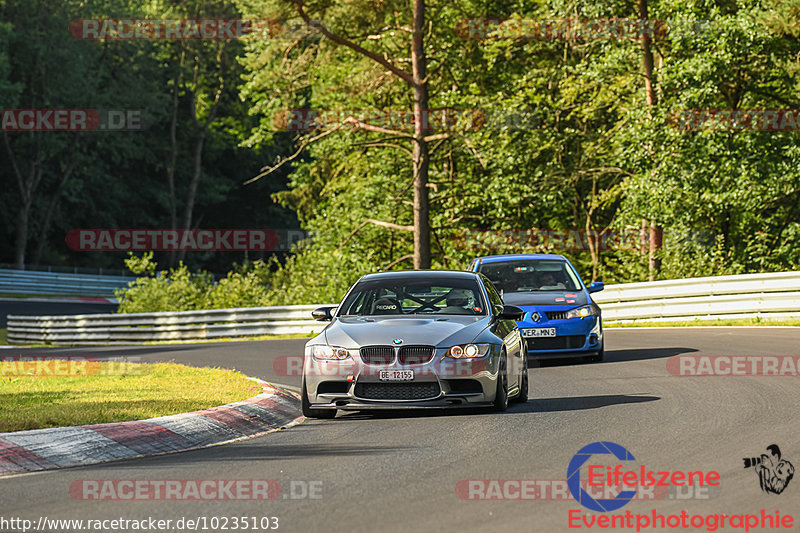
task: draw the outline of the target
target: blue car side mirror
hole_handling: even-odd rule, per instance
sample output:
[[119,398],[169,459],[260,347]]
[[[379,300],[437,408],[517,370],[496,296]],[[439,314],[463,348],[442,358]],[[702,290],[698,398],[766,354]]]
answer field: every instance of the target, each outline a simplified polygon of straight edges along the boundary
[[602,291],[604,288],[604,283],[602,282],[592,282],[587,288],[588,292],[591,293]]

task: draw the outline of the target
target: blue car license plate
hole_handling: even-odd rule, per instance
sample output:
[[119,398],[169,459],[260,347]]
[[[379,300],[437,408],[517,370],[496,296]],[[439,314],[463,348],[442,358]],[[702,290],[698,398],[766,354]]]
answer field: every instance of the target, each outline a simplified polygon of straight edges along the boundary
[[530,328],[528,329],[522,329],[522,336],[527,338],[544,337],[556,337],[556,328]]

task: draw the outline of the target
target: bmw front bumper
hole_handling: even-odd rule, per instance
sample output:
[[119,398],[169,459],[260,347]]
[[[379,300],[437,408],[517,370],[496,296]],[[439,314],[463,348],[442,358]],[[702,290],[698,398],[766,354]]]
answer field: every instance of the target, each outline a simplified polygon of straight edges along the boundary
[[[477,359],[455,359],[444,356],[445,349],[437,349],[431,362],[423,364],[400,364],[396,362],[386,365],[367,364],[360,359],[357,350],[349,350],[351,355],[349,359],[338,361],[318,360],[306,352],[303,371],[307,394],[312,408],[351,410],[441,408],[473,407],[489,405],[495,400],[499,357],[492,353]],[[381,378],[381,371],[409,371],[414,373],[413,380],[389,381]]]

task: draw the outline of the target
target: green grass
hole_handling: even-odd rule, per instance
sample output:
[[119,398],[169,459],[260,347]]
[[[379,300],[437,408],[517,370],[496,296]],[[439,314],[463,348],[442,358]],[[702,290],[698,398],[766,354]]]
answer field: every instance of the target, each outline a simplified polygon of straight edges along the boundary
[[136,420],[203,409],[243,400],[261,392],[260,386],[237,371],[215,368],[197,368],[171,363],[142,364],[121,362],[89,362],[55,363],[37,366],[36,362],[2,361],[0,365],[0,432],[4,432],[43,428]]
[[753,318],[749,319],[728,319],[706,320],[679,321],[657,322],[644,320],[624,323],[609,322],[604,324],[604,328],[608,329],[617,328],[658,327],[692,327],[739,326],[752,327],[763,326],[781,326],[800,327],[800,319],[776,320],[760,318]]

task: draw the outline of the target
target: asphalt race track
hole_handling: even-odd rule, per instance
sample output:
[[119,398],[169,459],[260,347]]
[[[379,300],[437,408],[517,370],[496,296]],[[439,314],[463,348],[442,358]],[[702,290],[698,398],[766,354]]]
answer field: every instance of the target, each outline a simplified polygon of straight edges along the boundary
[[[606,332],[606,362],[598,364],[548,364],[530,370],[531,400],[502,414],[484,412],[450,415],[441,413],[341,414],[333,421],[309,420],[296,427],[258,438],[202,450],[0,479],[0,517],[86,519],[196,519],[200,517],[279,517],[279,531],[568,531],[569,510],[580,510],[585,518],[602,515],[583,508],[573,498],[517,501],[472,501],[460,498],[456,488],[461,480],[564,480],[571,457],[586,444],[603,440],[621,444],[635,456],[637,464],[656,471],[719,471],[722,484],[710,491],[679,495],[671,489],[663,500],[635,500],[616,512],[688,514],[780,512],[794,516],[794,529],[800,521],[800,479],[794,479],[780,495],[763,493],[753,469],[743,469],[742,457],[759,457],[771,443],[780,445],[784,457],[800,468],[799,377],[677,377],[667,372],[667,358],[678,355],[800,355],[800,328],[612,329]],[[300,376],[286,376],[274,362],[281,356],[301,355],[305,340],[274,341],[163,346],[3,350],[0,355],[23,354],[123,356],[144,361],[171,360],[189,364],[231,367],[266,380],[297,387]],[[70,496],[70,483],[86,479],[255,479],[279,480],[285,497],[272,501],[79,501]]]

